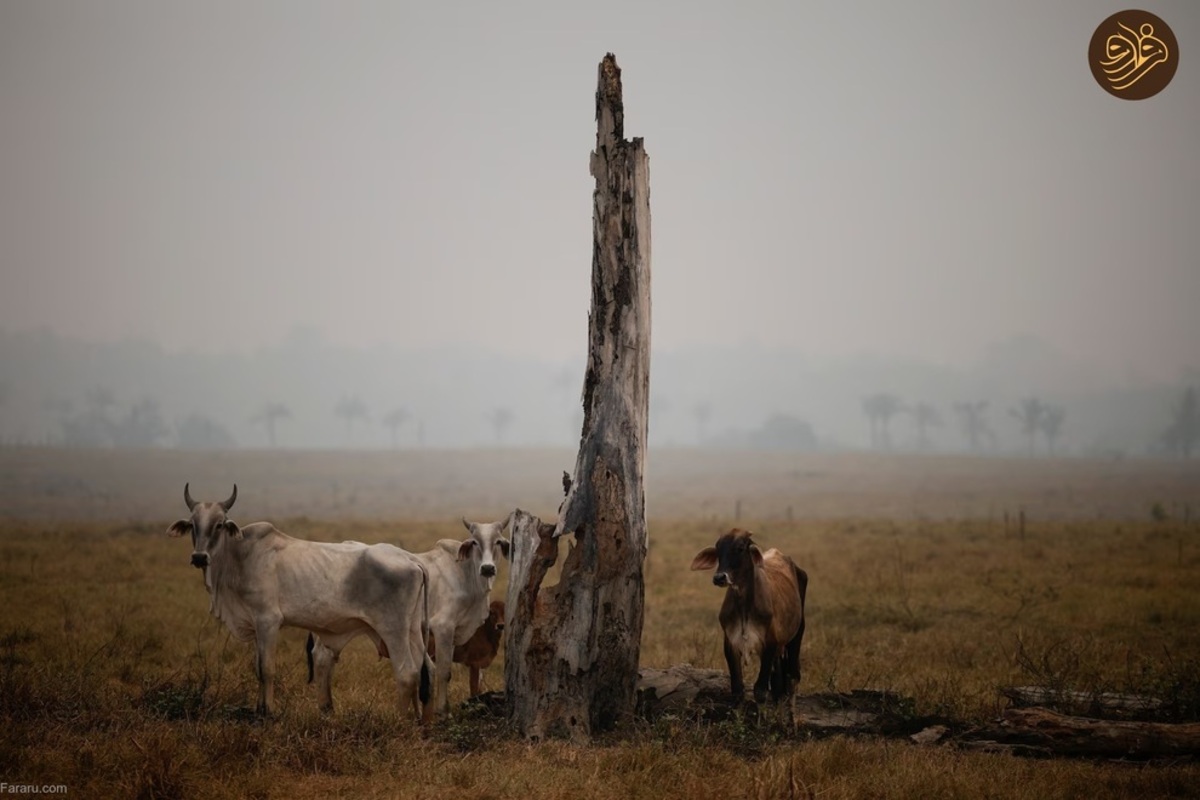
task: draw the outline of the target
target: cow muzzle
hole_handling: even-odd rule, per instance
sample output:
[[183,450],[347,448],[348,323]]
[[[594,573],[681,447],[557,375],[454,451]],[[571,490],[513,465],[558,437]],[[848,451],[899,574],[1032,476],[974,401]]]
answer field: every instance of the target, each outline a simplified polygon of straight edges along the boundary
[[729,586],[729,581],[726,573],[716,573],[713,577],[713,584],[718,587],[725,587]]
[[197,568],[207,568],[209,561],[209,556],[205,553],[200,552],[191,554],[191,565]]
[[494,564],[483,564],[480,568],[481,575],[484,577],[494,577],[496,574],[496,568]]

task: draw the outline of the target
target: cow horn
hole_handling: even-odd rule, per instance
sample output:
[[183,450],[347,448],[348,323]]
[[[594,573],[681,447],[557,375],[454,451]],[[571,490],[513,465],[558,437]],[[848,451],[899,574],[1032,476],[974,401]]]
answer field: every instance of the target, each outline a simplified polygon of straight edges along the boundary
[[191,497],[190,493],[189,484],[185,482],[184,496],[185,502],[189,511],[192,511],[197,504],[197,502]]
[[222,510],[229,511],[237,499],[237,485],[234,483],[232,493],[228,499],[220,503]]

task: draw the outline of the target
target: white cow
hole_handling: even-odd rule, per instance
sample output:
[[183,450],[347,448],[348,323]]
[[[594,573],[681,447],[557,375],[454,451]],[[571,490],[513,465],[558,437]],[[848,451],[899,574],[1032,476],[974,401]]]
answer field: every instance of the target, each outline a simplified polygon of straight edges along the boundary
[[328,656],[324,666],[322,707],[330,708],[329,684],[333,662],[344,645],[361,634],[370,637],[379,649],[389,651],[402,705],[409,700],[418,718],[429,698],[430,660],[425,648],[428,636],[428,575],[414,556],[392,545],[349,542],[337,544],[312,542],[292,538],[265,521],[240,527],[226,516],[238,496],[236,485],[231,496],[224,502],[195,502],[185,484],[184,498],[192,517],[173,523],[166,532],[173,537],[189,533],[193,542],[192,565],[204,570],[205,587],[211,596],[210,612],[242,641],[256,641],[256,670],[260,684],[258,712],[270,715],[274,709],[274,647],[281,626],[304,628],[320,636]]
[[490,594],[497,572],[497,560],[510,557],[510,542],[502,536],[512,517],[500,522],[475,523],[463,518],[462,522],[471,535],[464,541],[440,540],[432,550],[415,555],[429,573],[430,635],[434,642],[436,670],[432,701],[426,709],[426,720],[430,717],[432,709],[444,714],[449,708],[448,687],[451,675],[452,656],[456,646],[464,645],[486,621],[489,613]]
[[[510,542],[502,536],[512,517],[501,522],[477,523],[461,520],[471,536],[463,541],[447,539],[438,541],[433,549],[412,556],[428,573],[429,638],[434,642],[436,678],[433,682],[432,701],[425,706],[424,721],[431,721],[434,713],[445,713],[449,707],[448,687],[455,647],[466,643],[486,621],[489,613],[489,595],[497,573],[497,561],[510,555]],[[319,678],[321,665],[330,660],[329,643],[324,635],[309,639],[310,669],[315,666]],[[387,657],[389,648],[379,647],[380,657]]]

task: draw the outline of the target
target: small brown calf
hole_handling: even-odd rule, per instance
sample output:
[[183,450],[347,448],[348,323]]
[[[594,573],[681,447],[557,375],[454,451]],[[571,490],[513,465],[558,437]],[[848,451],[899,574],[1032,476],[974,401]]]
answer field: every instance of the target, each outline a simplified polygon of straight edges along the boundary
[[[500,600],[492,600],[489,606],[489,613],[486,619],[467,642],[455,646],[453,653],[453,662],[463,664],[469,668],[470,678],[470,696],[481,695],[480,673],[493,662],[497,654],[504,627],[505,603]],[[430,655],[436,658],[434,644],[430,640]]]
[[757,658],[760,662],[759,676],[754,685],[754,700],[763,703],[769,690],[775,701],[789,700],[800,681],[800,649],[805,627],[804,611],[808,577],[789,557],[774,548],[763,552],[752,542],[750,531],[734,529],[720,537],[715,545],[701,550],[692,562],[691,570],[715,569],[713,584],[726,590],[719,617],[724,636],[724,652],[729,670],[732,694],[740,701],[744,693],[743,662]]

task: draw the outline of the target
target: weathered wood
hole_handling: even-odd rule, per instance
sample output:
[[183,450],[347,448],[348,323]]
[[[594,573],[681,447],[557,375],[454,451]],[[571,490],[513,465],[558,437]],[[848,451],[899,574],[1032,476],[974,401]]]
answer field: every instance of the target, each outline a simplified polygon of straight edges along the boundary
[[[756,705],[747,697],[736,699],[729,695],[727,674],[721,670],[697,668],[685,663],[664,669],[642,668],[637,685],[637,716],[650,721],[668,715],[692,720],[699,724],[721,722],[737,714],[776,726],[785,721],[795,736],[839,735],[901,737],[919,745],[951,746],[969,750],[1046,758],[1065,757],[1129,759],[1200,758],[1200,723],[1171,723],[1103,720],[1062,714],[1043,708],[1007,709],[997,721],[977,727],[949,720],[915,716],[911,700],[889,692],[858,690],[845,693],[826,693],[794,696],[790,709]],[[472,700],[496,708],[506,701],[486,695]],[[550,542],[550,525],[542,523],[537,541]],[[553,603],[556,586],[538,600],[538,604]],[[536,646],[549,647],[551,643],[543,640]]]
[[557,560],[558,542],[553,536],[554,526],[518,508],[510,518],[510,575],[506,606],[505,635],[505,665],[506,711],[510,719],[516,719],[516,715],[523,707],[519,701],[518,692],[544,692],[545,671],[553,656],[553,642],[546,638],[549,631],[543,618],[554,605],[555,588],[541,586],[546,574]]
[[590,168],[596,183],[594,198],[592,284],[588,360],[583,389],[584,421],[576,466],[553,535],[574,534],[576,546],[565,557],[561,581],[552,593],[539,591],[545,572],[535,554],[546,544],[541,521],[533,517],[515,519],[513,572],[508,597],[512,627],[506,647],[506,663],[521,662],[506,670],[509,718],[528,739],[551,736],[585,740],[633,714],[644,609],[643,562],[647,551],[643,483],[648,412],[650,339],[650,224],[648,158],[640,139],[624,140],[621,76],[614,57],[610,53],[600,62],[596,98],[597,140]]
[[1041,708],[1006,709],[997,724],[968,731],[958,738],[959,744],[974,749],[1014,752],[1025,755],[1144,759],[1166,757],[1200,757],[1200,723],[1163,723],[1102,720],[1065,715]]
[[1093,716],[1114,716],[1126,718],[1150,718],[1162,709],[1163,701],[1155,697],[1107,692],[1096,693],[1036,686],[1000,687],[999,692],[1011,701],[1014,707],[1046,707],[1065,713]]

